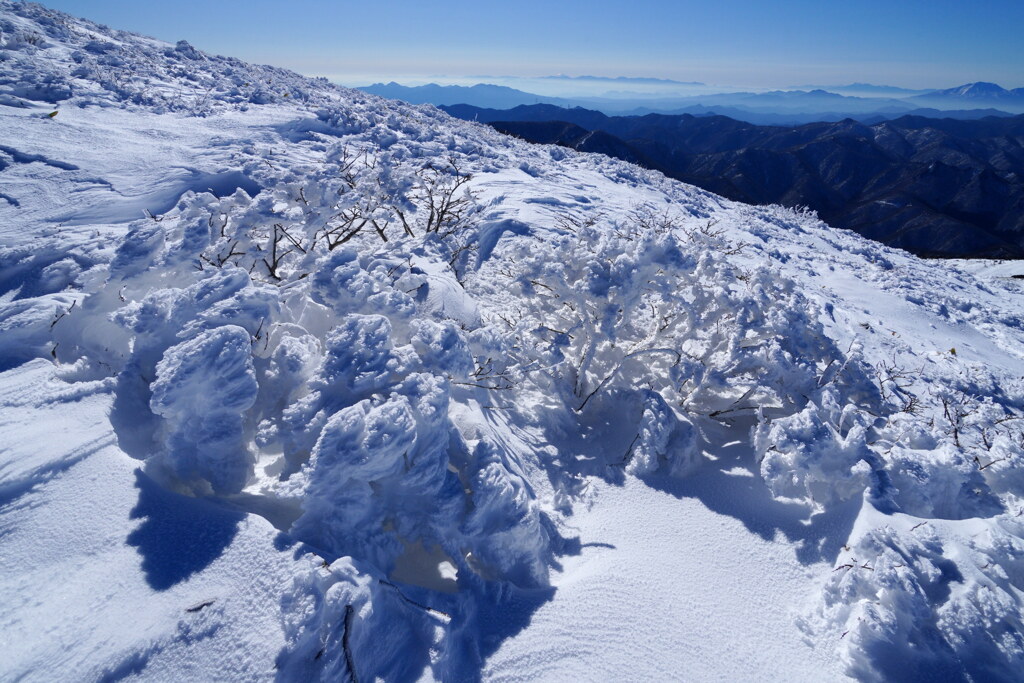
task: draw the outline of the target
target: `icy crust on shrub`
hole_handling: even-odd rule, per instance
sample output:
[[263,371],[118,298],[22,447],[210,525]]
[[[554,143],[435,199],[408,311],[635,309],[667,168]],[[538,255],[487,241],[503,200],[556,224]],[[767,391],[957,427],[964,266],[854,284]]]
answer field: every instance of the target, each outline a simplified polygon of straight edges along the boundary
[[826,631],[843,645],[840,650],[850,674],[864,680],[891,679],[961,680],[965,675],[974,680],[1016,680],[1024,663],[1024,641],[1020,624],[1019,595],[1024,586],[1019,568],[1024,557],[1023,529],[1019,514],[997,516],[993,525],[982,520],[916,522],[916,518],[898,516],[894,522],[869,508],[867,517],[876,527],[865,524],[863,515],[848,547],[844,548],[816,611],[799,622],[806,631],[819,636]]
[[835,390],[827,389],[817,393],[800,412],[771,420],[763,420],[754,428],[753,443],[760,458],[761,474],[775,498],[810,502],[818,506],[825,506],[837,500],[846,500],[859,495],[868,487],[877,492],[887,488],[888,476],[880,472],[884,467],[882,460],[868,444],[875,418],[852,404],[840,405]]
[[[59,360],[118,377],[112,418],[121,448],[147,462],[147,468],[167,485],[192,494],[230,497],[235,504],[277,511],[271,517],[283,530],[334,563],[357,562],[346,574],[359,585],[379,585],[393,577],[437,589],[439,566],[448,566],[454,578],[444,579],[465,594],[459,628],[465,640],[475,599],[503,590],[546,587],[551,552],[547,523],[517,457],[475,430],[470,443],[448,417],[454,391],[464,400],[478,388],[480,367],[505,361],[497,355],[509,342],[478,322],[475,329],[465,329],[472,314],[453,319],[444,314],[453,287],[460,290],[473,253],[460,241],[475,235],[475,200],[462,186],[470,175],[450,156],[443,163],[409,156],[406,164],[378,164],[362,153],[352,176],[339,180],[338,168],[287,172],[285,178],[253,172],[268,188],[253,198],[241,190],[225,197],[187,192],[169,214],[136,222],[109,264],[106,284],[87,296],[54,337],[60,345]],[[404,677],[405,668],[431,659],[427,652],[454,637],[395,594],[397,587],[361,593],[356,659],[379,666],[384,678]],[[325,589],[324,613],[294,612],[318,591],[316,580],[297,586],[295,601],[283,606],[293,647],[304,653],[303,633],[344,624],[347,605],[357,599],[341,588]],[[375,639],[396,632],[393,661],[381,660],[370,652]],[[416,202],[383,192],[379,181],[403,176],[402,186]],[[406,640],[426,638],[422,660],[408,657]],[[342,144],[335,146],[337,164],[353,162]],[[331,659],[312,666],[329,678]]]
[[375,565],[390,573],[403,548],[398,539],[440,541],[461,510],[462,492],[457,476],[448,470],[449,426],[447,422],[448,392],[444,381],[432,375],[413,374],[387,398],[376,405],[367,399],[338,411],[328,419],[313,450],[310,462],[300,476],[305,482],[301,490],[303,513],[293,527],[294,533],[320,547],[332,548],[340,554],[372,558]]
[[684,476],[698,464],[698,431],[692,423],[680,417],[658,392],[643,390],[643,410],[638,430],[630,451],[625,470],[636,476],[651,474],[666,466],[671,476]]
[[[952,363],[940,366],[941,385],[928,387],[922,378],[893,381],[891,367],[881,363],[883,386],[896,389],[893,398],[904,408],[870,430],[868,443],[882,461],[887,485],[869,488],[857,523],[826,581],[817,607],[800,622],[808,635],[836,642],[850,674],[865,680],[896,677],[947,679],[1015,680],[1024,660],[1019,598],[1023,585],[1019,569],[1024,552],[1019,470],[1024,452],[1024,433],[1021,429],[1021,387],[1019,379]],[[992,381],[999,388],[981,386]]]
[[[603,426],[613,419],[615,430],[629,437],[617,456],[630,474],[649,474],[659,470],[682,476],[700,464],[701,423],[738,418],[756,419],[753,442],[762,461],[762,472],[774,495],[810,502],[859,495],[871,473],[882,465],[863,443],[863,434],[876,415],[888,412],[862,361],[840,350],[824,331],[811,304],[790,280],[764,267],[741,268],[721,255],[737,248],[718,234],[678,217],[639,210],[627,223],[581,225],[538,248],[524,241],[508,245],[494,261],[483,264],[480,299],[494,301],[489,318],[520,343],[518,366],[556,408],[570,411],[570,421],[582,432],[602,435],[586,446],[599,449],[609,435]],[[831,432],[839,429],[851,446],[837,449],[839,437],[814,453],[806,442]]]
[[289,645],[287,650],[279,655],[276,664],[279,675],[283,680],[321,681],[360,680],[414,680],[422,674],[423,662],[429,661],[430,650],[437,646],[437,626],[444,623],[437,614],[411,606],[395,587],[387,583],[370,567],[357,565],[348,557],[317,566],[307,559],[308,568],[299,575],[283,599],[284,629]]
[[244,437],[243,415],[256,401],[258,386],[253,367],[249,332],[237,326],[226,325],[203,333],[168,349],[156,367],[156,376],[151,386],[150,409],[164,420],[163,459],[179,478],[185,481],[200,479],[208,481],[216,494],[239,493],[251,476],[254,460]]

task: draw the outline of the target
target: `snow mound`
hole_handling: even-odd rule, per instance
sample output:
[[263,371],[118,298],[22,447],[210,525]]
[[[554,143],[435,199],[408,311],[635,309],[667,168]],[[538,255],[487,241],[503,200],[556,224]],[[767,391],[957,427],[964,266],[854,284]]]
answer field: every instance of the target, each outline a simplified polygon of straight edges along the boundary
[[249,334],[239,326],[225,325],[168,348],[157,366],[150,403],[152,412],[164,419],[164,459],[177,477],[185,482],[197,477],[209,483],[215,493],[238,493],[251,475],[253,459],[244,440],[242,415],[256,401],[258,386],[253,369]]

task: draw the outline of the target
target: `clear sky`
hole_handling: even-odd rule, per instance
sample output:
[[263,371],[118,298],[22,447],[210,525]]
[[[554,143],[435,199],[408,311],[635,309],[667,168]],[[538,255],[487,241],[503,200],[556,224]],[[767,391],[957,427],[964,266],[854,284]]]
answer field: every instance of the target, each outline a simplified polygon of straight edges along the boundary
[[519,0],[494,3],[483,0],[291,0],[44,0],[45,5],[119,28],[139,32],[172,42],[183,38],[203,50],[285,67],[347,83],[483,74],[533,76],[552,74],[655,77],[764,88],[809,84],[841,84],[856,81],[916,88],[944,88],[979,80],[996,82],[1005,87],[1024,87],[1024,0],[616,0]]

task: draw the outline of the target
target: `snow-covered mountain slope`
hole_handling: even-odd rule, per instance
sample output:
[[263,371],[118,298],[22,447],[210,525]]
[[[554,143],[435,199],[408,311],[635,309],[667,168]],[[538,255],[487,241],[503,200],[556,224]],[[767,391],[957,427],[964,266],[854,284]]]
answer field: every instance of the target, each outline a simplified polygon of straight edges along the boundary
[[1021,618],[1024,491],[1024,312],[1018,281],[916,258],[831,229],[809,214],[736,204],[625,163],[517,141],[426,107],[415,107],[101,27],[32,5],[0,0],[0,449],[0,671],[4,679],[375,680],[947,679],[1014,680],[1024,664]]

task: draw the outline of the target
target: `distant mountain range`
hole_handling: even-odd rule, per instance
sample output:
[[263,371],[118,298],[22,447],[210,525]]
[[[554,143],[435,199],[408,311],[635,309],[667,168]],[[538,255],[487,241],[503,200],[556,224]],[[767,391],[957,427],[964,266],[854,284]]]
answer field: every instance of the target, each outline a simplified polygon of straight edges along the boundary
[[588,152],[597,152],[643,165],[735,200],[749,203],[812,207],[831,224],[925,256],[1024,258],[1024,116],[959,120],[906,116],[869,125],[850,120],[785,127],[755,125],[721,116],[660,115],[610,117],[597,111],[540,104],[499,111],[461,105],[442,107],[452,115],[489,124],[499,130],[535,142],[557,144]]
[[994,83],[976,82],[949,89],[936,91],[915,96],[910,99],[928,106],[943,108],[950,106],[962,106],[966,104],[998,107],[1013,111],[1024,108],[1024,88],[1019,88],[1008,90]]
[[610,82],[624,84],[636,84],[666,86],[702,86],[706,85],[705,83],[693,81],[686,82],[669,79],[642,77],[626,77],[622,76],[616,77],[583,75],[577,76],[556,75],[537,77],[541,80],[560,80],[577,81]]
[[918,108],[906,110],[880,112],[876,111],[861,113],[837,111],[828,111],[807,113],[801,112],[776,113],[769,110],[756,110],[740,107],[694,105],[668,112],[660,112],[642,108],[632,111],[631,115],[642,115],[650,113],[679,114],[690,114],[694,116],[710,116],[719,115],[758,125],[781,126],[793,126],[819,122],[836,122],[848,119],[853,119],[865,124],[872,124],[909,115],[933,118],[948,118],[970,120],[988,117],[1009,117],[1014,115],[995,108],[958,110],[929,108]]
[[[707,115],[717,114],[761,125],[797,125],[805,123],[853,118],[864,123],[873,123],[906,115],[936,115],[935,109],[942,111],[942,116],[967,119],[1024,113],[1024,89],[1006,90],[994,84],[976,83],[941,91],[920,92],[866,84],[841,86],[851,93],[860,87],[859,94],[841,94],[823,89],[720,93],[669,97],[622,93],[613,97],[554,97],[535,94],[502,85],[446,86],[431,84],[420,86],[405,86],[392,82],[364,87],[364,91],[390,98],[421,104],[449,105],[464,104],[485,108],[506,109],[521,105],[550,104],[568,108],[582,107],[613,115],[640,115],[651,113]],[[649,79],[622,79],[628,81],[653,80]],[[577,77],[581,79],[598,79],[598,77]]]
[[857,96],[907,96],[932,92],[930,89],[911,89],[886,85],[879,85],[864,83],[853,83],[846,85],[811,85],[791,86],[788,90],[823,90],[840,94],[845,94]]
[[486,84],[467,86],[429,84],[420,86],[406,86],[393,82],[385,84],[379,83],[359,88],[362,91],[391,99],[401,100],[414,104],[455,105],[460,104],[499,109],[509,108],[525,104],[546,103],[567,106],[575,106],[571,100],[554,97],[546,97],[525,92],[505,86]]

